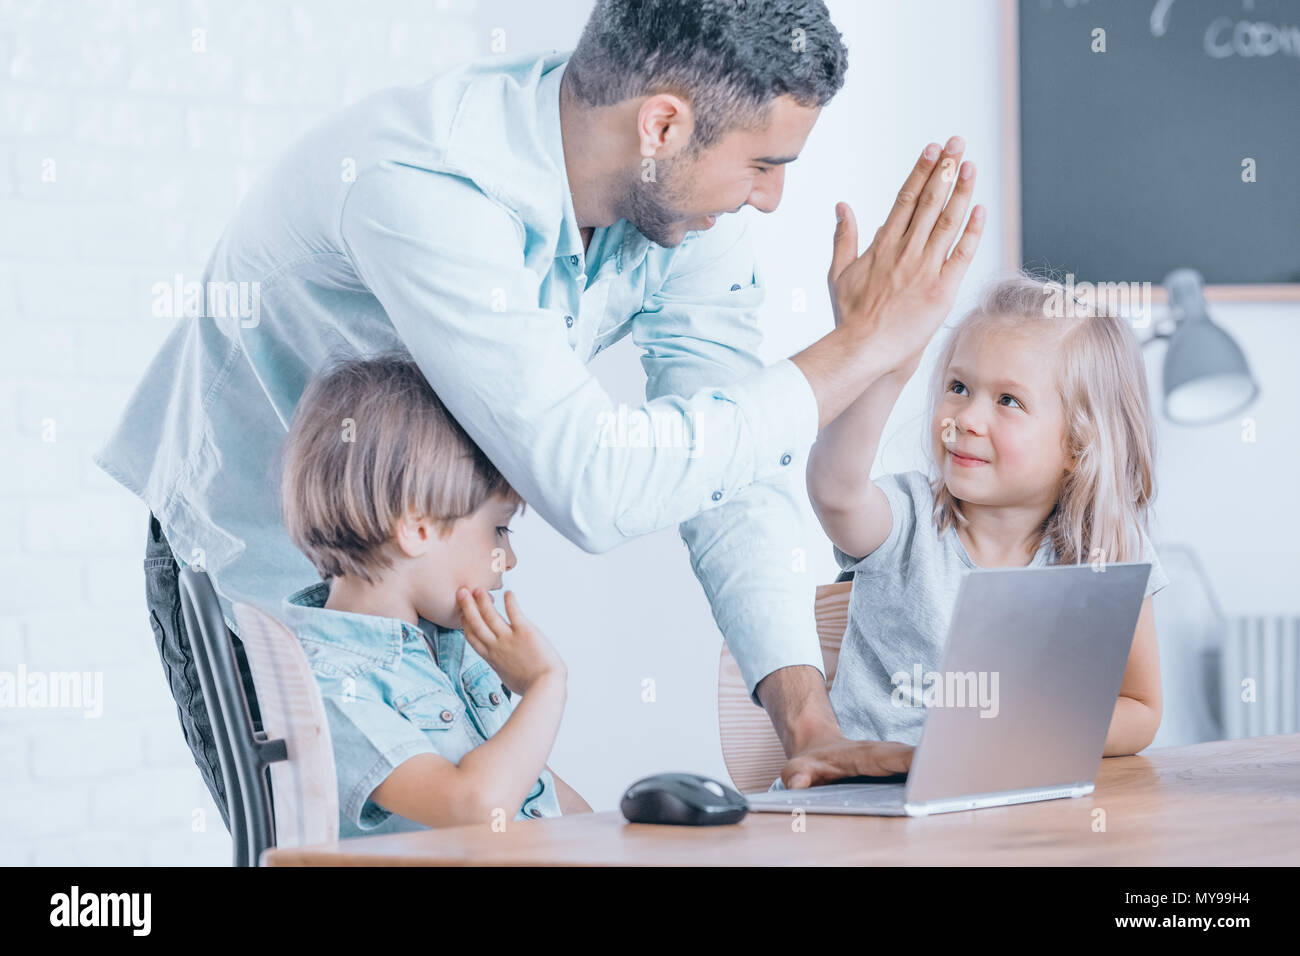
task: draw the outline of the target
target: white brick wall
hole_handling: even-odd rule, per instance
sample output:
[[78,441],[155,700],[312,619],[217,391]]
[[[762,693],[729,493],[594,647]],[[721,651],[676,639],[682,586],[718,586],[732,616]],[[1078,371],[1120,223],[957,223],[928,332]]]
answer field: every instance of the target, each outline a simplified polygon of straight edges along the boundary
[[[146,510],[89,461],[170,325],[150,315],[150,287],[176,274],[197,275],[246,184],[304,128],[332,109],[383,86],[419,80],[459,60],[488,53],[489,29],[473,0],[102,0],[0,0],[0,431],[0,671],[89,671],[103,674],[103,713],[97,720],[69,710],[0,708],[0,864],[224,864],[230,861],[230,840],[184,742],[145,611],[142,569]],[[192,50],[194,30],[204,30],[205,53]]]

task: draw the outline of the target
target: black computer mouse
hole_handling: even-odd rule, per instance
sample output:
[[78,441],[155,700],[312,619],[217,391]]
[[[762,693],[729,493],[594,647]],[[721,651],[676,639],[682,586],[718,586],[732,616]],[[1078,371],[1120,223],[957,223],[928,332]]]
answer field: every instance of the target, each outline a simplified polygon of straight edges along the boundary
[[748,804],[744,797],[735,790],[712,779],[695,774],[679,773],[662,773],[641,779],[630,786],[621,800],[620,809],[628,822],[700,826],[738,823],[748,813]]

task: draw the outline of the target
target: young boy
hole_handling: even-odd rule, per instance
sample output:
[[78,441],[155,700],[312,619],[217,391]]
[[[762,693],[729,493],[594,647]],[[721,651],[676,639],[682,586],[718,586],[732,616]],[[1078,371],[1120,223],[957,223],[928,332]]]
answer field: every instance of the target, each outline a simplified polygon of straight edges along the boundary
[[325,701],[339,783],[340,837],[551,816],[592,809],[545,765],[564,709],[566,666],[542,633],[522,615],[512,592],[504,592],[508,621],[497,614],[488,592],[502,587],[501,572],[516,565],[506,526],[523,501],[441,404],[414,361],[403,352],[335,364],[309,383],[298,404],[284,448],[283,515],[290,537],[313,563],[324,580],[287,597],[280,614],[304,648]]

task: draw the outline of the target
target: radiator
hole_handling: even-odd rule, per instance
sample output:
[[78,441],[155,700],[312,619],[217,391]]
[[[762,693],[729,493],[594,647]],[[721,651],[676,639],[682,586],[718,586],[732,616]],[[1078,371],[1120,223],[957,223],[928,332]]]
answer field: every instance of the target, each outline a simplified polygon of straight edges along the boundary
[[1300,617],[1237,616],[1229,618],[1220,659],[1221,700],[1224,738],[1229,739],[1300,732]]

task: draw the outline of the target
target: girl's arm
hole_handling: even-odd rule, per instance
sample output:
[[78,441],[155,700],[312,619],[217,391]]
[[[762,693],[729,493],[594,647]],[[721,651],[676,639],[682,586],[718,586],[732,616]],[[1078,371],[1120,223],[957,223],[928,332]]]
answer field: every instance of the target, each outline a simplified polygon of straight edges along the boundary
[[1106,738],[1104,756],[1129,755],[1148,747],[1155,735],[1162,715],[1162,700],[1157,637],[1155,627],[1152,597],[1147,597],[1143,603],[1120,691]]
[[886,422],[904,386],[918,365],[919,358],[905,367],[886,374],[870,386],[837,418],[821,429],[809,453],[807,469],[807,486],[814,511],[831,542],[848,555],[861,558],[873,553],[888,538],[892,524],[890,506],[884,493],[870,479],[870,472]]
[[464,755],[458,765],[436,754],[425,753],[412,756],[397,767],[371,794],[370,799],[387,810],[432,828],[475,823],[491,823],[494,811],[505,810],[510,820],[524,801],[544,768],[559,727],[566,695],[566,678],[563,672],[549,672],[533,681],[504,725],[484,743]]

